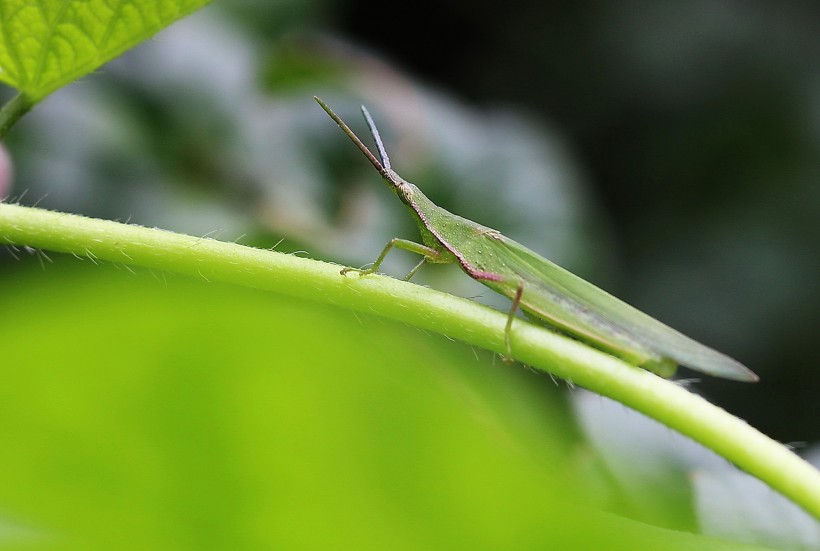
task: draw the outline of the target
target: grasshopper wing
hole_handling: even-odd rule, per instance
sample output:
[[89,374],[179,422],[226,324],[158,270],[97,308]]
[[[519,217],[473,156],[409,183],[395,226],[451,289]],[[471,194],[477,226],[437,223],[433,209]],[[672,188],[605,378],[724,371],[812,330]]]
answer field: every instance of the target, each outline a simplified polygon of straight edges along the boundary
[[[650,361],[669,359],[680,365],[714,376],[743,381],[755,381],[759,378],[741,363],[686,336],[546,259],[516,242],[496,232],[489,232],[483,236],[488,252],[508,268],[507,273],[514,273],[521,279],[514,283],[513,293],[522,280],[524,285],[521,303],[522,310],[583,339],[595,342],[623,357],[645,358]],[[481,281],[509,297],[511,281],[499,282]]]

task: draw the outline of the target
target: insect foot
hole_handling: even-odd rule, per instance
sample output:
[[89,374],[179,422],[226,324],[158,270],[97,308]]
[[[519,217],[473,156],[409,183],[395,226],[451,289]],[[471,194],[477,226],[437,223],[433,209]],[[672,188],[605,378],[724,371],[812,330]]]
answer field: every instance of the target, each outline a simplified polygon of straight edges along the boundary
[[340,275],[345,276],[350,272],[357,272],[360,277],[374,272],[372,269],[368,269],[356,268],[347,267],[340,270]]

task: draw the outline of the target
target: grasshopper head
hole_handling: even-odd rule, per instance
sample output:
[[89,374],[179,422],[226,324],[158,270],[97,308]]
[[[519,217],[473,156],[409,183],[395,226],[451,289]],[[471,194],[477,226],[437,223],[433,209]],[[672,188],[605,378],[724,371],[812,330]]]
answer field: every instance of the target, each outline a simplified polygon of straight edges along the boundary
[[415,198],[420,192],[418,187],[399,176],[395,171],[390,168],[385,168],[382,174],[384,180],[396,193],[403,203],[410,205],[413,204]]
[[362,112],[366,120],[378,150],[380,160],[372,153],[338,115],[334,112],[318,97],[313,97],[319,104],[353,142],[382,176],[385,181],[396,193],[405,204],[412,205],[414,201],[421,193],[416,186],[400,177],[391,167],[390,160],[385,149],[378,130],[372,118],[366,108],[362,105]]

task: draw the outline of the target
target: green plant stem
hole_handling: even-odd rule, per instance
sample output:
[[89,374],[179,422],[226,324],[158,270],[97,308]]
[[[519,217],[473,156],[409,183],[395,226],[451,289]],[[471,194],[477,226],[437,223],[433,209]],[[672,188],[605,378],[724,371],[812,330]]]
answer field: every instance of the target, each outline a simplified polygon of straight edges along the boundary
[[4,105],[0,111],[0,140],[4,139],[7,134],[14,124],[34,106],[35,102],[30,99],[25,93],[20,92]]
[[[384,276],[340,276],[340,266],[285,254],[159,230],[9,204],[0,204],[0,243],[39,248],[91,259],[182,273],[210,281],[222,281],[271,291],[379,315],[403,322],[503,354],[506,350],[504,332],[507,315],[464,299]],[[794,501],[820,519],[820,472],[786,448],[728,413],[678,385],[566,337],[517,319],[511,333],[513,355],[517,360],[614,399],[661,422],[709,448]]]

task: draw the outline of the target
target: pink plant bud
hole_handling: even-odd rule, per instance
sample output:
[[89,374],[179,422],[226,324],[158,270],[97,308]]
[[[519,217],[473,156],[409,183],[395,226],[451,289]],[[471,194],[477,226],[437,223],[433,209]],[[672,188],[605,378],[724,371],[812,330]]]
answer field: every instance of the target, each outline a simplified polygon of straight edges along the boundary
[[12,176],[12,163],[11,158],[4,146],[0,142],[0,200],[5,199],[8,195],[10,191]]

